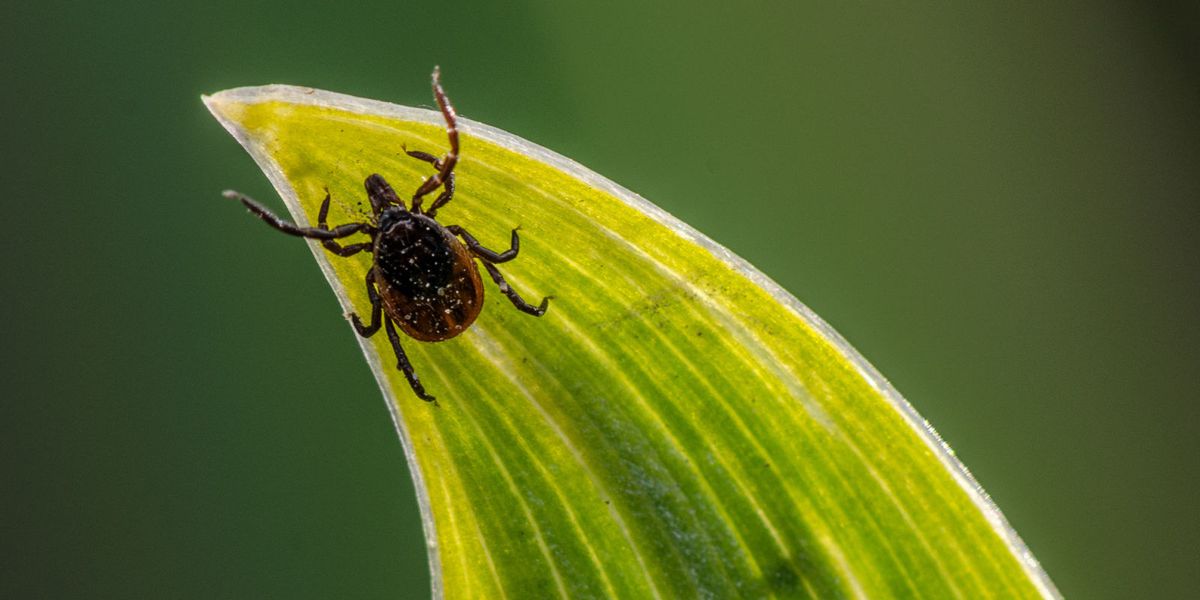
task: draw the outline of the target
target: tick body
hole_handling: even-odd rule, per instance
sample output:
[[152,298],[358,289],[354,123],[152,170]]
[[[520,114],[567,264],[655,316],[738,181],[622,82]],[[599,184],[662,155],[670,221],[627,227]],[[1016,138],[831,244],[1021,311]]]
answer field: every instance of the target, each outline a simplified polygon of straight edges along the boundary
[[[279,231],[291,235],[319,240],[330,253],[345,257],[368,251],[375,259],[364,280],[370,303],[370,320],[365,325],[357,313],[347,315],[358,334],[369,338],[384,328],[397,358],[397,368],[402,371],[416,396],[433,403],[435,398],[426,392],[403,349],[397,329],[422,343],[448,340],[464,332],[477,318],[483,306],[484,288],[476,262],[483,265],[492,280],[519,311],[541,317],[547,309],[549,297],[536,306],[526,303],[507,283],[496,265],[515,259],[519,251],[518,231],[512,230],[509,249],[499,253],[482,246],[472,235],[457,225],[444,226],[435,219],[438,210],[452,200],[455,190],[454,170],[460,154],[455,112],[440,84],[439,71],[435,68],[432,79],[434,94],[446,122],[450,151],[441,158],[421,151],[405,151],[409,156],[431,164],[436,172],[417,187],[407,208],[382,175],[372,174],[364,181],[373,216],[367,221],[328,227],[327,218],[331,198],[328,191],[320,208],[317,227],[301,227],[281,219],[260,204],[239,192],[227,191],[224,196],[241,201],[248,210]],[[335,240],[359,234],[368,236],[368,241],[344,245]],[[423,197],[441,189],[435,200],[423,211]]]
[[422,341],[439,341],[455,337],[473,323],[482,308],[484,290],[480,276],[470,251],[447,229],[428,216],[390,209],[381,217],[381,226],[385,228],[375,241],[375,285],[382,298],[385,313],[409,336]]

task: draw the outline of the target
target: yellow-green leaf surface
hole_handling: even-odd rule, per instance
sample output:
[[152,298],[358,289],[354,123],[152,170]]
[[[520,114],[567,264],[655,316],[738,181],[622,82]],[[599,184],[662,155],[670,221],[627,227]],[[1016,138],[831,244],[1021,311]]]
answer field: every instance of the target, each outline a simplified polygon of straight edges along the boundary
[[[396,421],[422,505],[435,598],[926,597],[1057,597],[1053,585],[992,503],[929,427],[871,366],[807,308],[741,259],[629,191],[548,150],[479,123],[464,122],[457,195],[437,216],[443,224],[460,224],[491,248],[506,248],[510,228],[521,225],[521,256],[501,268],[514,288],[531,301],[555,296],[543,319],[522,314],[485,278],[488,294],[481,317],[465,334],[440,344],[406,340],[406,350],[439,408],[415,398],[399,371],[385,335],[360,341]],[[269,86],[225,91],[205,99],[211,111],[261,165],[298,223],[312,225],[326,185],[334,196],[331,224],[362,220],[368,208],[362,181],[379,172],[405,197],[430,173],[429,165],[404,156],[402,147],[441,154],[448,148],[440,114],[304,88]],[[346,311],[365,313],[369,305],[363,281],[372,257],[339,258],[307,242]],[[231,203],[231,219],[247,217]]]

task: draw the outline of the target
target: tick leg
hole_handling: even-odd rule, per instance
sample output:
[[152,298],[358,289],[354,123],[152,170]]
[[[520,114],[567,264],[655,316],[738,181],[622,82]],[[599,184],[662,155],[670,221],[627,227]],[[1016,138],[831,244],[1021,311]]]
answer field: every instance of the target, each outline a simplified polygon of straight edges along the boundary
[[332,253],[344,257],[351,256],[364,251],[370,253],[373,249],[373,244],[369,242],[345,246],[341,246],[334,242],[326,240],[322,242],[323,246]]
[[511,288],[498,269],[488,261],[482,260],[481,262],[492,278],[497,284],[501,292],[507,296],[517,309],[531,315],[541,317],[546,311],[550,297],[544,298],[539,306],[534,306],[526,302],[516,291]]
[[322,227],[301,227],[283,220],[272,213],[262,205],[245,195],[235,191],[227,190],[223,194],[226,198],[238,200],[250,211],[272,227],[286,234],[313,239],[326,240],[341,238],[361,232],[368,231],[371,227],[369,223],[354,223],[346,224],[330,229]]
[[406,355],[401,345],[400,340],[391,319],[389,318],[385,320],[385,328],[389,339],[392,345],[398,361],[397,368],[402,371],[415,394],[420,398],[426,401],[436,403],[435,397],[427,394]]
[[380,328],[382,311],[381,298],[376,289],[374,280],[375,272],[374,267],[367,272],[365,283],[371,304],[371,321],[369,325],[364,326],[356,313],[349,314],[352,324],[359,335],[364,338],[373,336]]
[[[442,192],[434,201],[429,209],[424,213],[431,217],[435,217],[437,210],[452,200],[455,192],[455,175],[451,172],[446,178],[444,188]],[[410,156],[431,164],[436,168],[440,170],[442,165],[439,159],[433,155],[422,151],[410,151],[405,148],[406,154]],[[421,201],[418,198],[415,203],[418,212],[420,212]]]
[[442,192],[434,201],[426,212],[429,217],[435,217],[437,210],[452,200],[455,192],[455,177],[454,173],[450,173],[445,179],[444,188]]
[[512,260],[517,257],[519,250],[519,238],[517,233],[517,229],[513,229],[511,235],[510,249],[500,253],[483,247],[479,241],[461,227],[456,225],[446,227],[450,232],[455,235],[461,236],[470,250],[490,263],[502,263]]
[[404,146],[404,150],[408,156],[433,164],[435,168],[440,170],[440,165],[437,157],[429,153],[418,151],[410,151]]
[[457,129],[456,112],[447,97],[440,83],[440,69],[436,66],[432,74],[433,92],[447,125],[447,135],[451,150],[439,161],[434,164],[440,163],[438,172],[423,183],[412,196],[412,201],[414,205],[414,212],[418,212],[421,197],[425,196],[436,189],[444,183],[453,171],[458,160],[459,148],[459,138]]
[[[348,257],[363,251],[371,252],[373,244],[369,242],[343,246],[332,240],[323,240],[322,245],[329,251],[339,256]],[[323,229],[328,229],[327,220],[327,216],[330,204],[331,198],[330,192],[326,189],[326,195],[319,211],[318,220],[318,226]]]

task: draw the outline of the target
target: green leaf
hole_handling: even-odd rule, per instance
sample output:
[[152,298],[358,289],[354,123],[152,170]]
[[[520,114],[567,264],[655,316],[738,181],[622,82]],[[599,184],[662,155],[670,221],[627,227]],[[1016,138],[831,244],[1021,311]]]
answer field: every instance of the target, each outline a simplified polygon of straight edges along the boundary
[[[462,225],[489,247],[506,248],[510,228],[521,225],[521,256],[501,266],[512,286],[528,300],[556,296],[542,319],[519,313],[489,281],[483,313],[465,334],[440,344],[405,340],[405,348],[439,408],[417,399],[398,370],[385,334],[359,340],[395,418],[422,507],[436,598],[682,597],[1057,597],[1055,587],[993,504],[929,426],[840,336],[778,285],[727,250],[638,196],[563,157],[486,125],[464,121],[457,196],[437,216],[442,223]],[[403,155],[404,146],[441,155],[447,148],[441,114],[304,88],[268,86],[225,91],[204,99],[211,111],[261,165],[298,223],[313,224],[326,185],[334,197],[330,223],[360,221],[369,213],[362,181],[379,172],[404,196],[432,173],[429,165]],[[336,257],[307,242],[345,310],[364,314],[369,305],[363,281],[372,256]],[[232,204],[230,219],[247,217]]]

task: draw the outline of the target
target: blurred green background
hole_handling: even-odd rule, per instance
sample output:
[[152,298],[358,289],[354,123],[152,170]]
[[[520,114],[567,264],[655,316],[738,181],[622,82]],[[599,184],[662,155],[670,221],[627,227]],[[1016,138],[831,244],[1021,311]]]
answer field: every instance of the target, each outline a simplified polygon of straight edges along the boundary
[[645,196],[757,265],[835,326],[932,422],[997,502],[1064,593],[1073,598],[1186,597],[1200,587],[1196,493],[1200,490],[1197,394],[1200,188],[1200,10],[1192,3],[1105,2],[948,4],[744,2],[740,3],[643,2],[375,3],[348,8],[325,2],[89,3],[52,1],[3,7],[0,175],[4,219],[0,439],[0,597],[425,597],[430,582],[417,509],[403,455],[379,392],[329,289],[300,242],[274,234],[217,194],[232,186],[282,207],[253,162],[203,109],[198,95],[244,84],[291,83],[429,107],[428,71],[438,63],[461,113],[555,149]]

